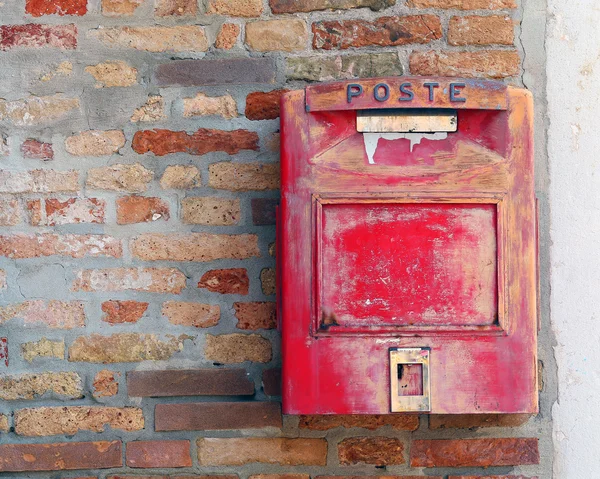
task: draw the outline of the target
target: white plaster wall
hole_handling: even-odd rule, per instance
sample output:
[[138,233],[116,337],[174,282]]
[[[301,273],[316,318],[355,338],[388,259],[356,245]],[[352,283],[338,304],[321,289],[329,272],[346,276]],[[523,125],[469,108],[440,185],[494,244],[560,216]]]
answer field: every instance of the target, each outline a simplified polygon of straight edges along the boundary
[[556,339],[555,353],[558,369],[558,401],[553,405],[554,479],[569,479],[600,478],[600,341],[600,33],[600,2],[596,0],[548,0],[549,20],[547,31],[547,91],[549,120],[548,147],[550,170],[551,242],[551,320]]

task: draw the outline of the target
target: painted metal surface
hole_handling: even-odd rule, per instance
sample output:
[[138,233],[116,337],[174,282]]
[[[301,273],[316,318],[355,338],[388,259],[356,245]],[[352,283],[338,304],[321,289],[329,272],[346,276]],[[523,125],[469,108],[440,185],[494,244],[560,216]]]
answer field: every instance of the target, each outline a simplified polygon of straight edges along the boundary
[[[471,90],[467,79],[459,94],[468,99],[469,109],[458,109],[458,131],[409,138],[392,133],[360,133],[356,127],[356,108],[344,109],[339,105],[353,105],[357,97],[347,98],[348,85],[360,84],[363,92],[380,83],[399,86],[410,81],[414,90],[426,80],[391,78],[321,85],[285,94],[282,101],[282,200],[278,225],[278,265],[283,364],[283,410],[289,414],[383,414],[392,412],[390,363],[390,348],[429,348],[430,413],[531,413],[537,411],[535,202],[533,185],[531,96],[526,91],[479,80]],[[441,87],[426,106],[415,94],[419,107],[448,108],[448,99]],[[361,108],[372,108],[379,99],[365,100]],[[434,79],[440,86],[461,80]],[[489,109],[492,102],[504,108]],[[380,135],[375,142],[366,135]]]

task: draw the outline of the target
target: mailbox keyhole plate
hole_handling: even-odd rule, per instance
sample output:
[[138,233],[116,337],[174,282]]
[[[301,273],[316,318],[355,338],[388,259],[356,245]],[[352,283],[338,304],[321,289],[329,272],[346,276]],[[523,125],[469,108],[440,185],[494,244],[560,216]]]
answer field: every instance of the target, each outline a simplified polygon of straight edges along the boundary
[[[390,370],[390,404],[391,412],[431,412],[430,383],[430,348],[425,347],[421,348],[389,348]],[[405,389],[407,376],[411,371],[417,374],[411,379],[412,385],[408,391]],[[414,385],[414,378],[420,376],[421,384]]]

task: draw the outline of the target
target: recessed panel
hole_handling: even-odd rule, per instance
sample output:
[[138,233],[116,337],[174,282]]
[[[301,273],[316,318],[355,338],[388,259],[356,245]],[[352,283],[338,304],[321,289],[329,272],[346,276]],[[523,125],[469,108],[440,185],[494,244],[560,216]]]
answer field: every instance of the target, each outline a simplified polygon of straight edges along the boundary
[[497,239],[497,205],[493,204],[356,203],[352,204],[323,204],[322,209],[322,241],[320,250],[321,272],[321,325],[347,327],[489,326],[498,322]]

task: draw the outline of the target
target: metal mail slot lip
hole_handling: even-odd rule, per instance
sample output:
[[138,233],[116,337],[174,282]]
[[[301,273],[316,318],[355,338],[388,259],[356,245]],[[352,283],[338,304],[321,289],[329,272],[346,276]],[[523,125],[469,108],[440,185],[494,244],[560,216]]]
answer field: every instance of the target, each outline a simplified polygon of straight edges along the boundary
[[394,109],[387,110],[358,110],[356,122],[358,132],[371,133],[423,133],[446,132],[456,132],[458,127],[457,113],[456,110],[426,110],[416,109],[412,110]]

